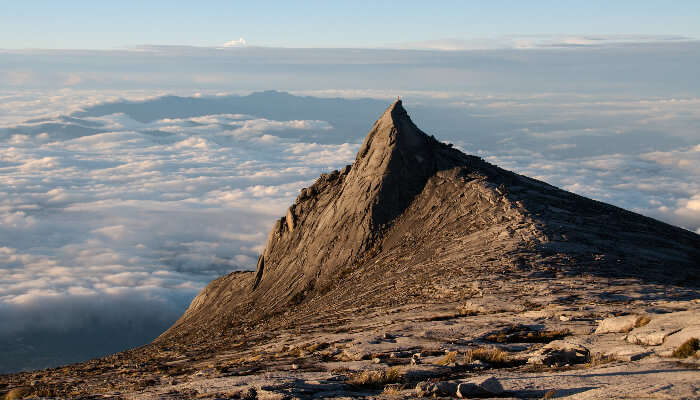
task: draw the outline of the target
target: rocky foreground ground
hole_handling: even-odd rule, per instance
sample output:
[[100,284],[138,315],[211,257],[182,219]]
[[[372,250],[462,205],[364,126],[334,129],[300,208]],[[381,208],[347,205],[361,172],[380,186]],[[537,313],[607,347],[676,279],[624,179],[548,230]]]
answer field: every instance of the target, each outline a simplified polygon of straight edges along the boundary
[[[383,398],[446,397],[607,399],[612,398],[700,398],[700,347],[690,339],[700,337],[700,301],[695,290],[646,284],[630,279],[613,279],[587,275],[565,276],[549,270],[505,276],[482,276],[470,281],[427,285],[423,289],[434,297],[434,304],[412,304],[389,309],[360,309],[335,315],[307,315],[307,321],[286,322],[288,326],[259,325],[254,329],[217,342],[216,350],[196,347],[185,348],[149,346],[88,363],[51,370],[1,377],[0,387],[13,393],[34,397],[141,399],[239,398],[280,399],[303,398]],[[464,300],[442,304],[441,299],[453,297],[457,292]]]

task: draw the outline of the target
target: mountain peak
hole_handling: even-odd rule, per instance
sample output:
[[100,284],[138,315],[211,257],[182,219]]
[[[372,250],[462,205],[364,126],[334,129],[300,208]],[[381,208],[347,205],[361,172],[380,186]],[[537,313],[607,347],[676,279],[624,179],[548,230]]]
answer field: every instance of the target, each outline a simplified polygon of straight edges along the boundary
[[296,200],[275,224],[269,234],[255,274],[226,276],[215,281],[196,298],[186,313],[163,337],[188,334],[206,325],[228,326],[232,321],[274,314],[307,303],[330,310],[345,303],[364,307],[369,304],[406,303],[419,299],[431,301],[433,283],[451,276],[460,282],[474,271],[496,271],[542,269],[555,263],[568,271],[579,273],[586,271],[606,276],[631,274],[649,279],[668,280],[671,275],[696,283],[697,261],[700,256],[700,242],[697,235],[606,204],[591,200],[500,168],[456,150],[421,131],[411,120],[401,101],[397,100],[389,106],[375,123],[365,139],[352,166],[320,176],[312,186],[302,189]]
[[380,174],[385,175],[399,172],[404,167],[409,167],[403,163],[422,165],[429,159],[429,154],[432,146],[436,141],[419,129],[412,121],[402,105],[402,101],[398,99],[386,109],[382,115],[375,123],[372,129],[366,137],[357,155],[353,169],[374,175]]

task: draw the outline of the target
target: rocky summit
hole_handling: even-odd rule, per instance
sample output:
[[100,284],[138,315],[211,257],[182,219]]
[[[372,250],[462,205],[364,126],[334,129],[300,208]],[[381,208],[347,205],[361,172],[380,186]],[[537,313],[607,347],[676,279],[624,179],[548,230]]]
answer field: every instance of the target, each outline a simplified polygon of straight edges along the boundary
[[195,299],[182,317],[150,345],[88,362],[48,370],[0,376],[0,391],[10,396],[153,399],[204,398],[345,398],[480,397],[600,399],[649,397],[700,398],[700,235],[501,169],[475,156],[467,155],[417,128],[399,100],[386,110],[367,135],[352,165],[322,176],[311,186],[302,190],[285,215],[275,222],[255,271],[232,273],[211,282]]

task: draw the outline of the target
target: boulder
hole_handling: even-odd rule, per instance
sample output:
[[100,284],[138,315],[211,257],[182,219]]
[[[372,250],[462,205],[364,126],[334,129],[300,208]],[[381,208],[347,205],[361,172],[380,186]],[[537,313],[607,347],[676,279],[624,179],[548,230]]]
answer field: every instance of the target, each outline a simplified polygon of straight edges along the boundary
[[581,345],[561,340],[554,340],[528,358],[527,364],[554,365],[578,364],[590,361],[590,350]]
[[432,395],[434,390],[436,390],[435,384],[431,382],[423,381],[425,382],[420,382],[416,385],[415,390],[417,398],[418,397],[426,397]]
[[492,376],[480,376],[465,382],[460,383],[457,387],[456,394],[458,398],[483,397],[487,397],[503,394],[503,388],[499,380]]
[[354,361],[366,360],[370,359],[371,355],[370,352],[353,349],[344,349],[342,355],[348,359]]
[[441,381],[436,383],[435,382],[435,387],[436,391],[435,391],[438,395],[453,396],[457,393],[458,384],[453,382],[445,381]]
[[672,356],[673,352],[679,347],[691,338],[696,338],[700,339],[700,324],[697,325],[686,327],[666,337],[664,343],[657,349],[655,351],[658,355],[668,357]]
[[641,346],[633,345],[623,345],[616,347],[605,353],[608,356],[612,356],[615,360],[624,361],[630,362],[639,360],[652,354],[653,352],[648,350]]
[[439,396],[454,396],[458,394],[458,384],[453,382],[446,381],[432,382],[426,382],[419,382],[416,386],[415,390],[418,397],[424,397],[436,395]]
[[606,318],[600,322],[595,332],[596,334],[615,333],[626,333],[634,329],[636,322],[640,316],[635,314],[622,316]]
[[684,328],[697,325],[700,320],[700,311],[695,310],[691,311],[687,311],[664,314],[654,316],[649,324],[642,327],[633,329],[627,336],[626,340],[631,343],[652,346],[657,346],[663,344],[666,338]]

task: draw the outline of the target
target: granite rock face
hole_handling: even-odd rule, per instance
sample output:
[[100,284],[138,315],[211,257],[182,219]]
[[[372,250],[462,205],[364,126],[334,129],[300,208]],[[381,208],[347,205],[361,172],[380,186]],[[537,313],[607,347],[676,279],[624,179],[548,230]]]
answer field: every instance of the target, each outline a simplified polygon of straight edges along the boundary
[[553,187],[545,183],[501,169],[477,157],[467,155],[423,132],[413,123],[399,100],[390,106],[376,122],[364,141],[352,165],[322,176],[310,187],[302,189],[297,199],[271,229],[255,274],[235,274],[216,280],[198,296],[184,315],[162,338],[189,336],[205,329],[220,332],[243,321],[254,321],[311,304],[315,311],[379,303],[400,303],[420,297],[415,286],[451,275],[458,279],[469,278],[471,268],[534,270],[552,266],[569,273],[591,273],[606,277],[627,276],[661,282],[697,285],[699,281],[700,238],[697,234]]

